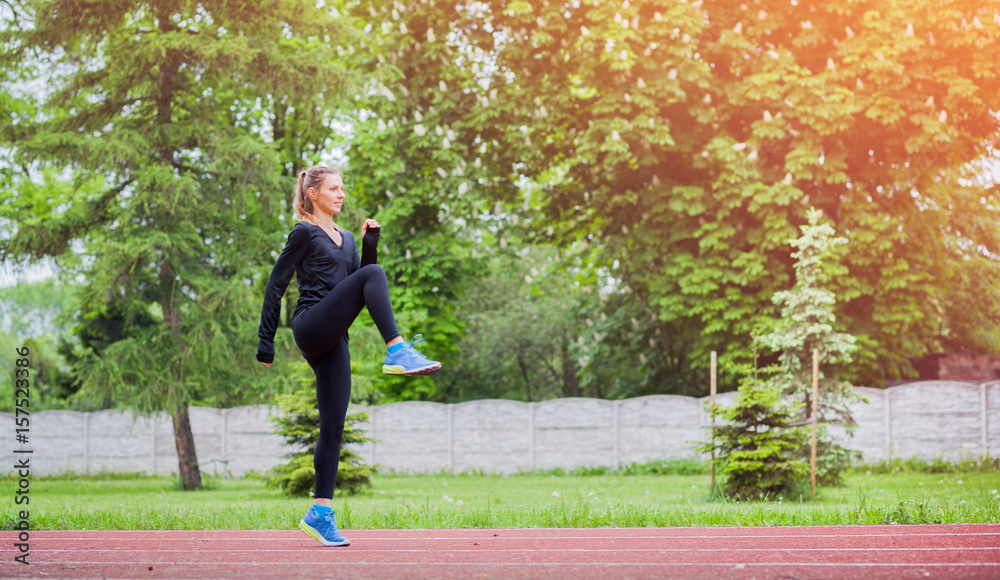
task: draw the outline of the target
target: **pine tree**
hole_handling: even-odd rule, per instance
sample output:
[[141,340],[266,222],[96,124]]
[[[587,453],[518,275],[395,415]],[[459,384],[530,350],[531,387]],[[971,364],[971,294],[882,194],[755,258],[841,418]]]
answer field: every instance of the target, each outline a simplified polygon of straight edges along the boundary
[[759,379],[755,356],[753,368],[743,368],[743,378],[733,405],[726,408],[716,406],[708,411],[714,416],[720,416],[726,422],[715,428],[714,440],[700,444],[697,451],[713,454],[721,462],[720,474],[725,478],[722,487],[724,495],[745,500],[762,498],[773,499],[796,488],[804,474],[808,473],[808,465],[797,456],[797,452],[805,442],[806,434],[802,428],[788,426],[798,413],[797,404],[783,401],[781,390],[765,380]]
[[[820,364],[818,411],[819,430],[817,446],[817,482],[822,485],[835,485],[841,483],[843,471],[861,454],[847,449],[835,441],[829,427],[836,426],[850,434],[856,426],[849,404],[867,400],[857,393],[850,382],[833,376],[829,369],[845,366],[852,362],[852,353],[857,350],[857,339],[850,334],[836,331],[835,295],[825,287],[832,275],[843,270],[831,264],[830,259],[837,247],[845,247],[847,240],[836,238],[833,228],[828,223],[820,223],[823,213],[813,208],[807,213],[808,225],[802,226],[802,236],[789,242],[798,250],[791,255],[795,260],[796,285],[793,289],[776,293],[773,300],[781,309],[781,318],[772,332],[759,338],[761,343],[779,352],[779,371],[769,382],[783,394],[802,401],[800,421],[809,419],[812,407],[812,362],[814,350],[818,352]],[[812,454],[809,446],[803,446],[800,453],[804,458]]]
[[[300,361],[294,364],[298,381],[301,387],[293,393],[279,396],[278,403],[283,413],[273,419],[278,426],[278,434],[284,438],[286,445],[301,449],[286,456],[287,462],[269,470],[267,482],[269,486],[281,489],[289,496],[305,496],[313,491],[315,476],[313,461],[315,446],[319,436],[319,414],[314,376],[306,363]],[[358,427],[358,423],[368,421],[369,416],[366,411],[348,413],[346,418],[340,453],[340,460],[335,488],[353,494],[362,487],[371,485],[370,478],[377,470],[377,466],[365,465],[356,450],[349,446],[373,441]],[[363,388],[355,392],[364,395],[368,390]]]
[[807,213],[808,225],[802,226],[802,236],[789,242],[798,250],[793,253],[796,284],[793,289],[776,293],[772,299],[781,309],[781,317],[773,331],[759,339],[762,344],[780,353],[779,361],[780,371],[772,380],[783,393],[803,401],[802,420],[811,414],[813,350],[818,351],[821,368],[818,408],[821,421],[847,427],[855,425],[848,404],[862,400],[850,382],[828,376],[822,369],[835,365],[843,365],[852,362],[851,353],[857,350],[857,339],[848,333],[838,332],[835,312],[836,296],[824,286],[832,275],[829,260],[836,246],[846,246],[846,240],[835,237],[833,228],[828,223],[820,223],[822,212],[813,208]]

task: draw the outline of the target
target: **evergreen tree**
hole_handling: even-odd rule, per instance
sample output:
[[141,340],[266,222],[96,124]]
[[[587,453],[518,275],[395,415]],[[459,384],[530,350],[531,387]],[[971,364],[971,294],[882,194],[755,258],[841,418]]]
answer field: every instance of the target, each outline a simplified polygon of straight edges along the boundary
[[704,453],[712,453],[721,463],[719,473],[725,478],[722,487],[724,495],[744,500],[761,498],[774,499],[797,488],[810,467],[796,455],[806,440],[805,429],[788,426],[799,412],[796,408],[799,404],[783,402],[781,390],[764,380],[759,380],[755,359],[753,368],[743,370],[744,377],[733,405],[727,408],[715,407],[708,410],[714,416],[721,416],[725,423],[716,427],[714,441],[702,443],[698,450]]
[[[300,388],[293,393],[279,396],[278,402],[283,414],[274,418],[279,434],[284,438],[286,444],[301,449],[286,456],[287,462],[269,470],[267,484],[284,491],[287,495],[296,496],[312,495],[315,479],[314,454],[319,435],[319,413],[316,395],[315,377],[306,363],[300,361],[293,364]],[[377,466],[364,465],[357,451],[350,446],[372,441],[357,425],[370,419],[365,411],[355,411],[347,414],[342,440],[339,465],[335,487],[349,493],[355,493],[363,486],[371,486],[370,477],[376,472]],[[363,386],[352,390],[352,400],[362,399],[371,392]],[[352,373],[356,370],[352,362]]]
[[[829,224],[820,222],[823,213],[813,208],[807,213],[808,225],[802,226],[802,236],[789,242],[798,250],[793,253],[796,284],[793,289],[776,293],[772,300],[781,307],[781,317],[773,331],[759,338],[761,343],[779,353],[779,373],[770,381],[785,394],[803,401],[801,420],[811,415],[813,351],[817,351],[821,362],[818,408],[820,421],[846,427],[855,426],[848,404],[862,400],[850,382],[829,376],[828,370],[834,365],[846,365],[852,362],[851,353],[857,349],[855,336],[836,330],[835,295],[825,287],[832,273],[828,262],[836,246],[846,247],[847,240],[834,237],[835,232]],[[843,273],[845,268],[833,266],[836,273]]]
[[[855,391],[853,384],[837,376],[846,374],[857,346],[855,336],[837,331],[834,294],[825,288],[832,276],[842,275],[846,269],[830,261],[836,249],[846,247],[848,240],[834,237],[835,233],[829,223],[820,223],[822,212],[812,208],[807,214],[808,224],[802,227],[802,236],[789,242],[797,249],[793,254],[796,284],[793,289],[776,293],[773,300],[781,309],[781,318],[772,332],[759,338],[762,344],[780,353],[778,373],[768,381],[782,393],[803,402],[798,420],[803,422],[812,416],[812,363],[814,350],[818,352],[820,367],[817,408],[819,422],[817,438],[817,483],[821,485],[838,485],[842,483],[844,471],[862,455],[858,452],[846,449],[835,440],[829,427],[837,427],[850,436],[856,426],[848,405],[867,399]],[[799,455],[805,459],[811,457],[811,446],[803,445]]]

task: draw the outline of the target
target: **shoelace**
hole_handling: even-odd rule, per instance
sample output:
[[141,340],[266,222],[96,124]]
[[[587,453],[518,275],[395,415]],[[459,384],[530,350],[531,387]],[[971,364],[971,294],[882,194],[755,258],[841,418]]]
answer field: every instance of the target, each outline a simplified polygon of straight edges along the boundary
[[328,522],[334,528],[332,529],[337,529],[334,512],[330,511],[322,516],[324,520]]
[[420,342],[424,340],[421,333],[412,338],[411,342],[407,343],[408,348],[418,355],[425,358],[427,357],[421,353],[421,352],[415,349],[413,345]]

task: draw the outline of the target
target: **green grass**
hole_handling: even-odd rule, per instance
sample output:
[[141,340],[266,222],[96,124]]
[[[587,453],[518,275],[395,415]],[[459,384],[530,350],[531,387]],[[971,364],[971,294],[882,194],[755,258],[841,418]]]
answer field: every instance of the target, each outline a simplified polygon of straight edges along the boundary
[[[336,497],[333,502],[342,528],[552,527],[884,524],[1000,522],[1000,471],[938,473],[903,471],[883,473],[863,468],[848,475],[845,488],[821,488],[817,498],[782,497],[768,502],[735,502],[712,499],[708,475],[618,475],[591,469],[587,475],[564,475],[558,472],[524,474],[506,477],[482,475],[376,476],[371,489],[354,496]],[[88,477],[67,475],[31,479],[30,509],[33,529],[294,529],[309,502],[304,498],[289,499],[255,479],[208,479],[208,489],[195,492],[178,491],[174,478],[106,474]],[[0,528],[9,529],[15,513],[25,506],[14,506],[14,479],[0,479],[2,515]]]

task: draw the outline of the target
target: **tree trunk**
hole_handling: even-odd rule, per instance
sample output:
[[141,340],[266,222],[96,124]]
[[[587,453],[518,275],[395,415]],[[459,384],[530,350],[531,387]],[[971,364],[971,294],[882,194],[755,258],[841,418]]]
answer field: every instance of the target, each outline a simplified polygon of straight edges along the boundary
[[569,333],[565,333],[561,346],[562,379],[563,395],[567,397],[576,397],[580,395],[579,377],[578,375],[576,361],[570,357],[569,348],[569,342],[570,338]]
[[[172,415],[175,443],[179,466],[179,472],[184,490],[193,490],[201,488],[201,479],[193,435],[190,425],[187,402],[175,403]],[[180,314],[175,299],[176,279],[168,262],[164,259],[161,263],[160,282],[161,306],[163,313],[163,324],[169,328],[175,339],[177,348],[182,348]],[[172,374],[172,380],[181,382],[182,369],[176,368]]]
[[190,423],[187,405],[178,405],[172,415],[176,448],[179,465],[179,471],[184,490],[194,490],[202,487],[201,477],[197,459],[194,441]]
[[517,361],[521,370],[525,383],[525,389],[527,402],[532,402],[532,394],[528,371],[523,356],[523,352],[517,352]]

